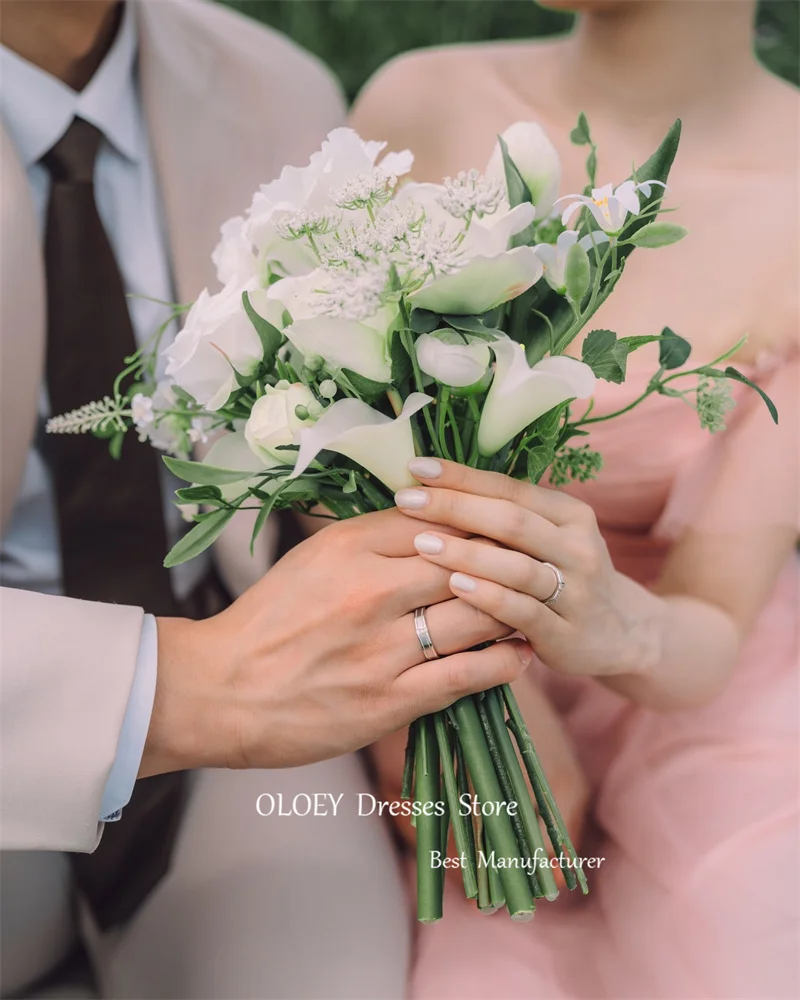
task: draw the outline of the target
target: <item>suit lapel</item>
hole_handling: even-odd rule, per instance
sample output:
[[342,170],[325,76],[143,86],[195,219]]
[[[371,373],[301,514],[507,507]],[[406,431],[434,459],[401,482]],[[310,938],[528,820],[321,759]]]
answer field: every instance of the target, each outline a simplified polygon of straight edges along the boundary
[[0,242],[0,452],[2,459],[0,482],[0,529],[5,530],[18,492],[29,448],[35,432],[40,383],[43,369],[45,334],[45,293],[44,268],[40,237],[27,177],[12,141],[0,124],[0,231],[2,235]]

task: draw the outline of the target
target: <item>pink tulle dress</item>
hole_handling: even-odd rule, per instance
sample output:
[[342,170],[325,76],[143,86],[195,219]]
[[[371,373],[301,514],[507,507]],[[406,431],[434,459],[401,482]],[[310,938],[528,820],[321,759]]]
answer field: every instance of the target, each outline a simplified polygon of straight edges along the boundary
[[[578,854],[606,858],[598,871],[590,872],[591,895],[564,892],[555,903],[540,903],[533,922],[516,925],[505,913],[485,916],[464,900],[459,879],[448,877],[443,921],[419,929],[411,987],[413,1000],[560,1000],[566,998],[705,1000],[709,998],[774,1000],[800,996],[798,980],[798,559],[792,555],[742,650],[740,662],[725,692],[711,705],[697,710],[661,713],[638,707],[592,680],[562,677],[539,665],[535,672],[570,732],[592,787],[590,827]],[[696,413],[679,400],[652,396],[638,410],[592,429],[591,445],[602,452],[606,464],[598,479],[570,490],[594,507],[618,569],[645,584],[655,579],[669,546],[686,528],[728,536],[733,546],[745,531],[782,526],[795,515],[789,462],[775,461],[782,449],[796,448],[797,357],[792,354],[745,371],[773,394],[783,418],[776,429],[753,391],[736,392],[737,404],[724,434],[711,435],[699,427]],[[615,411],[642,391],[645,376],[632,375],[623,386],[600,385],[595,413]]]

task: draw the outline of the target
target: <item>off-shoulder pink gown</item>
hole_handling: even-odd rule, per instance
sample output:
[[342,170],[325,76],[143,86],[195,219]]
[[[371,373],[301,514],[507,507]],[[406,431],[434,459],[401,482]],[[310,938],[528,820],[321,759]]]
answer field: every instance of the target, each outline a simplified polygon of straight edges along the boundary
[[[535,673],[564,719],[592,785],[591,828],[579,854],[606,858],[597,872],[590,872],[591,895],[563,894],[554,904],[540,903],[532,923],[514,924],[505,913],[486,917],[465,901],[459,880],[448,873],[444,920],[419,929],[411,989],[413,1000],[555,1000],[585,998],[696,1000],[754,998],[770,1000],[800,996],[798,980],[798,559],[793,556],[748,638],[730,685],[711,706],[662,714],[636,706],[590,679],[563,678],[539,665]],[[645,584],[655,579],[672,540],[686,527],[729,535],[734,545],[739,532],[785,517],[775,504],[776,485],[759,472],[770,451],[792,437],[784,427],[780,437],[754,394],[741,393],[726,434],[711,435],[699,428],[696,414],[679,400],[653,396],[634,412],[593,429],[590,443],[604,454],[605,467],[597,480],[570,490],[594,507],[617,568]],[[798,386],[796,359],[773,359],[750,375],[775,391],[789,421]],[[602,384],[595,413],[616,410],[641,392],[644,381],[635,375],[621,387]],[[727,480],[727,502],[707,503],[711,484]]]

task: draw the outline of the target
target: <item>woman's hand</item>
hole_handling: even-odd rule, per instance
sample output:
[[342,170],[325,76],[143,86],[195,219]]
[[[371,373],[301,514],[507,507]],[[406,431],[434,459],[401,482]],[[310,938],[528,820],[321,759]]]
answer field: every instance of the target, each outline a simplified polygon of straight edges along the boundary
[[[444,524],[474,537],[457,537],[431,528],[415,536],[415,548],[424,558],[451,571],[450,587],[459,598],[525,635],[544,664],[563,673],[608,677],[647,673],[659,656],[659,599],[629,579],[616,572],[590,506],[560,492],[517,481],[505,475],[476,470],[454,463],[424,458],[411,461],[410,470],[425,488],[400,489],[395,498],[398,507],[407,515],[421,521]],[[556,592],[557,574],[547,563],[559,568],[566,586],[549,607],[545,602]]]

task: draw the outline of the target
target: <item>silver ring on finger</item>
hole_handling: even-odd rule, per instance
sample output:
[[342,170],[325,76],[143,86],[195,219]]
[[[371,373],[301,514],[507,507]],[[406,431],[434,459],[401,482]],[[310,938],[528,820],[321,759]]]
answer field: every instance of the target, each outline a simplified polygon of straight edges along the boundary
[[542,565],[550,569],[553,573],[555,577],[555,587],[550,596],[542,601],[545,606],[550,607],[559,600],[562,592],[566,588],[566,583],[563,575],[558,567],[549,562],[543,562]]
[[426,660],[436,660],[440,655],[436,650],[429,629],[425,614],[426,608],[417,608],[414,614],[414,625],[417,637],[424,656]]

